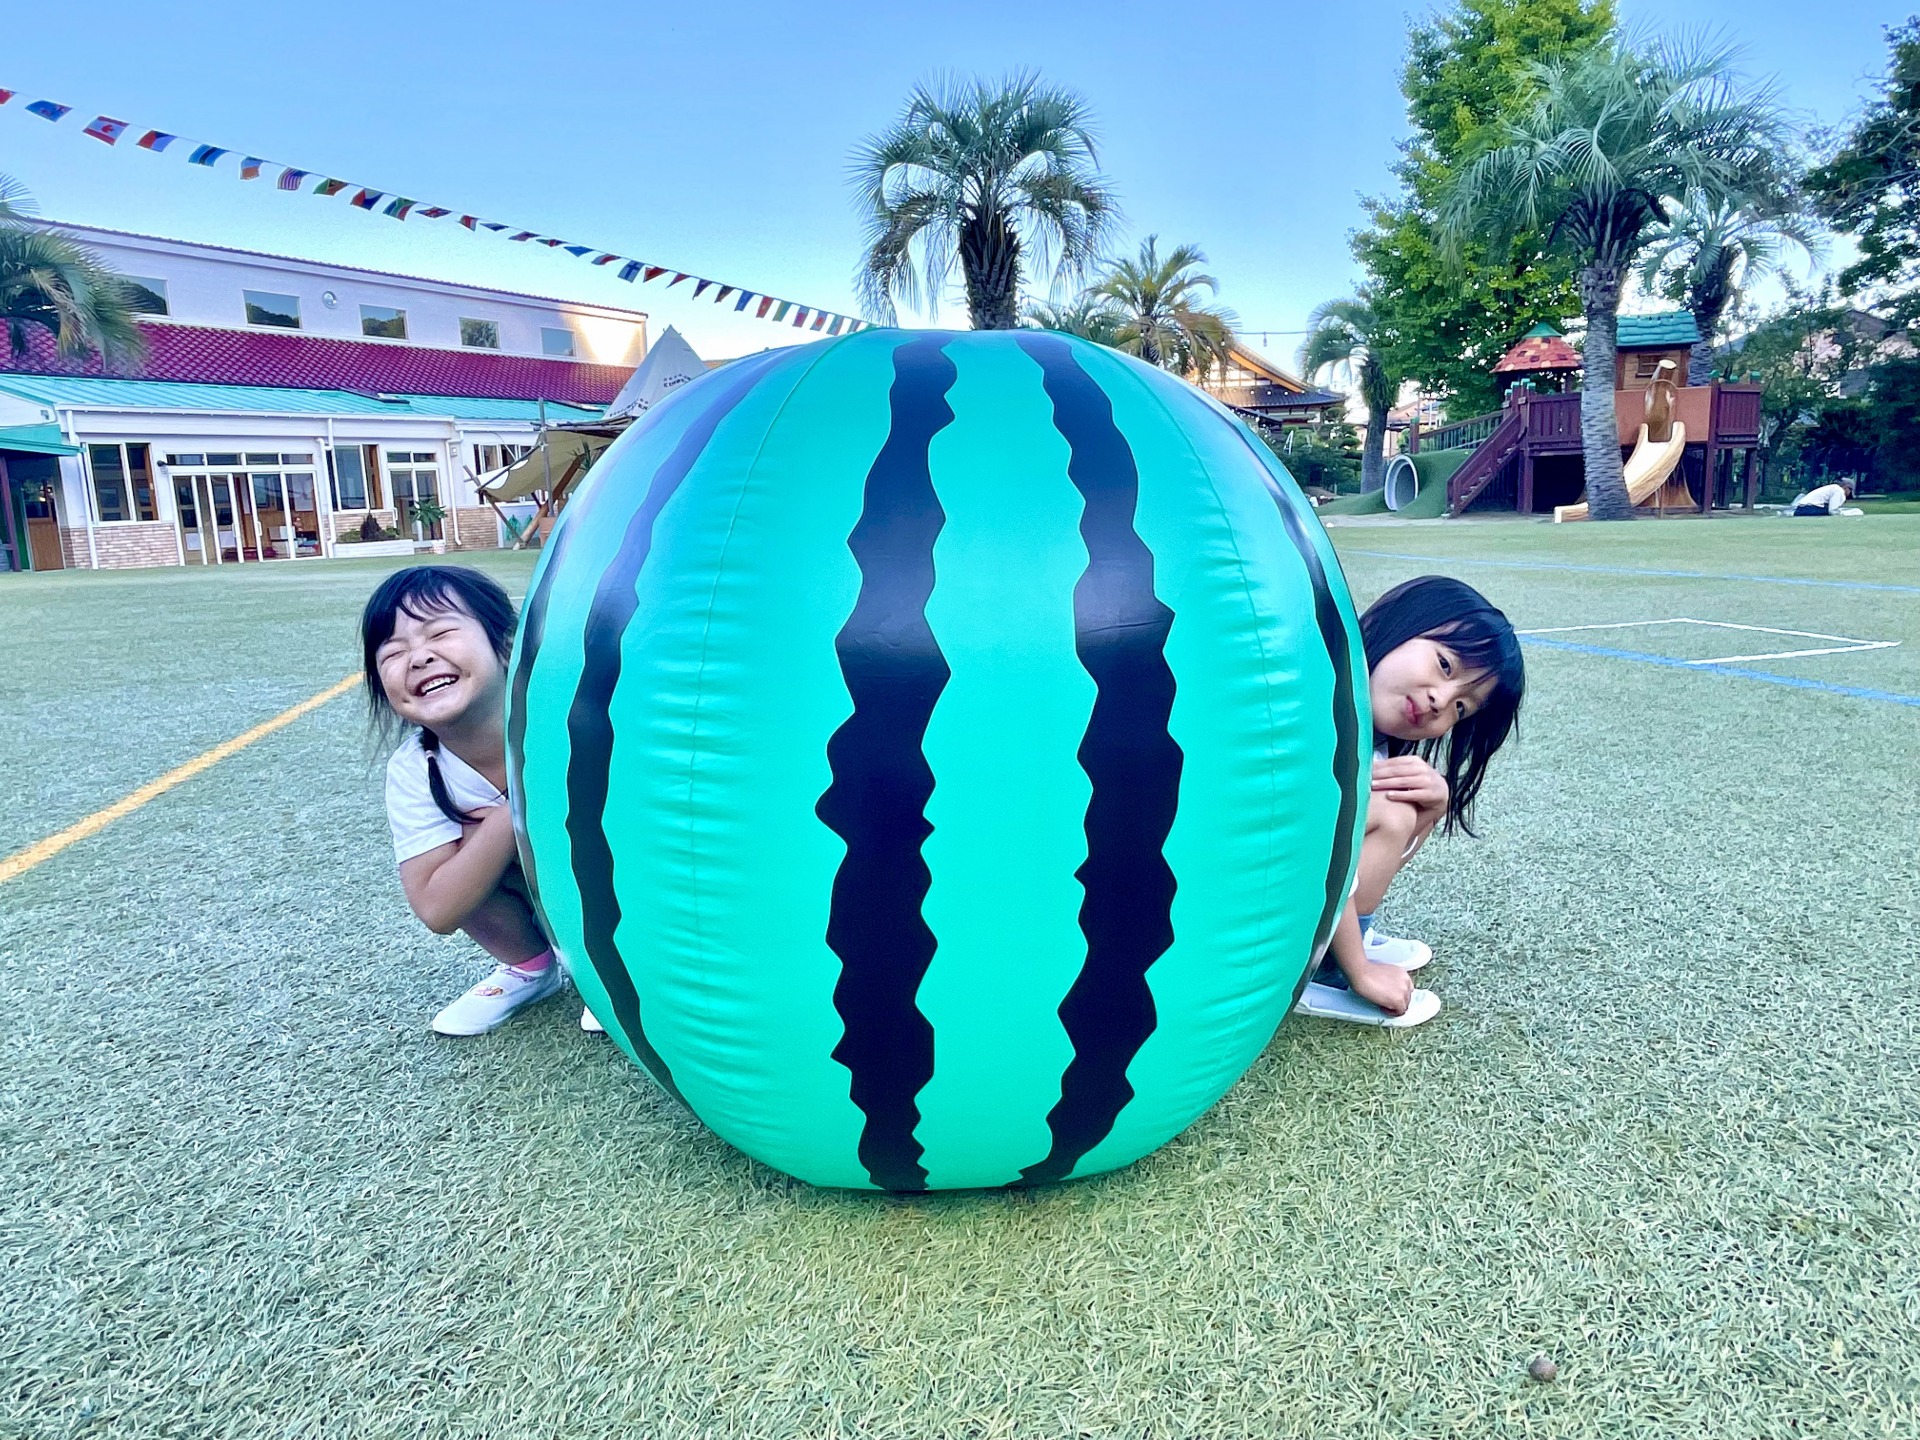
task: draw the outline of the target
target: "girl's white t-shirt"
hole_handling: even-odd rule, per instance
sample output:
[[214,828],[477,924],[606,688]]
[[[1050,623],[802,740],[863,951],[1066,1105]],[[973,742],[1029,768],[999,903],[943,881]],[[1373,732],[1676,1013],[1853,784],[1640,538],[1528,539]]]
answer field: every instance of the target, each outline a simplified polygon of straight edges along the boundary
[[1843,487],[1837,484],[1829,484],[1817,488],[1807,493],[1799,503],[1803,505],[1818,505],[1824,507],[1831,513],[1837,512],[1846,502],[1846,493]]
[[[386,781],[386,802],[397,864],[459,839],[462,827],[443,813],[433,799],[428,778],[428,758],[417,731],[389,757]],[[507,797],[485,777],[443,746],[437,753],[440,772],[453,806],[472,815],[506,802]]]

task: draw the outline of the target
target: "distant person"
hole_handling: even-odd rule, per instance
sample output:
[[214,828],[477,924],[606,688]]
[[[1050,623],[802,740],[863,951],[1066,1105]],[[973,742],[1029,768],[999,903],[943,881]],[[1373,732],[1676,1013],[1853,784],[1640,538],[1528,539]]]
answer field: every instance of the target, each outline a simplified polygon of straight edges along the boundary
[[1336,927],[1329,955],[1302,993],[1300,1013],[1367,1024],[1404,1026],[1422,1023],[1441,1008],[1434,994],[1414,988],[1410,974],[1430,962],[1433,951],[1422,941],[1385,935],[1373,921],[1392,881],[1437,828],[1470,834],[1471,812],[1491,759],[1512,732],[1525,686],[1524,666],[1518,639],[1506,616],[1469,585],[1446,577],[1426,576],[1405,582],[1380,597],[1360,619],[1369,676],[1368,696],[1375,744],[1365,830],[1354,891]]
[[1852,496],[1852,486],[1850,482],[1843,481],[1823,485],[1801,496],[1794,504],[1791,513],[1794,517],[1828,516],[1838,514]]
[[[392,573],[372,594],[362,616],[362,634],[368,705],[377,726],[389,731],[411,728],[387,765],[387,808],[401,883],[413,912],[436,934],[463,931],[496,962],[492,972],[432,1017],[431,1029],[445,1036],[479,1036],[564,987],[565,975],[534,913],[519,862],[507,794],[505,727],[507,672],[515,618],[512,601],[495,581],[475,570],[457,566],[415,566]],[[597,1032],[602,1028],[590,1013],[582,1014],[581,1029]]]

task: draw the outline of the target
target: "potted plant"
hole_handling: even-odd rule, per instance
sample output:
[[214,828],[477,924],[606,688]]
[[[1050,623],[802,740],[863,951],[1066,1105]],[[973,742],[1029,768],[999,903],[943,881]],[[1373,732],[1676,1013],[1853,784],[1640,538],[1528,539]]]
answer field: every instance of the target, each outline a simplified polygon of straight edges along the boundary
[[447,512],[435,498],[430,497],[417,501],[411,508],[410,518],[414,529],[416,541],[430,544],[433,553],[444,553],[446,546],[444,539],[428,540],[426,532],[443,523],[447,518]]

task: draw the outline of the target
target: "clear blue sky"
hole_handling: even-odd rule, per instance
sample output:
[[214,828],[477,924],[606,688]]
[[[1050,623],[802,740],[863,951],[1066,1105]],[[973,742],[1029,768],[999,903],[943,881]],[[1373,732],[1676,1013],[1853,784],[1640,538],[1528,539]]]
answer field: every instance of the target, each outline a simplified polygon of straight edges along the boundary
[[[97,112],[711,276],[848,313],[860,237],[845,178],[849,148],[895,115],[910,84],[940,71],[995,73],[1026,65],[1085,93],[1100,120],[1103,165],[1123,197],[1128,242],[1152,232],[1201,245],[1246,329],[1298,332],[1310,308],[1356,283],[1345,237],[1359,221],[1357,195],[1385,190],[1405,116],[1397,85],[1408,15],[1426,8],[1372,0],[1237,8],[1081,0],[900,0],[781,5],[724,1],[675,7],[485,0],[338,0],[293,6],[213,0],[98,0],[42,12],[32,45],[8,46],[0,85],[20,93],[0,114],[0,162],[57,218],[645,308],[658,329],[674,322],[710,357],[802,337],[650,286],[635,288],[562,253],[468,234],[450,220],[397,222],[331,201],[237,180],[232,158],[214,172],[189,166],[179,144],[162,156],[95,143],[78,131]],[[1885,62],[1881,27],[1906,12],[1856,0],[1619,0],[1626,21],[1678,30],[1711,28],[1744,47],[1748,71],[1777,79],[1795,110],[1832,124],[1859,103],[1865,79]],[[58,127],[22,112],[37,97],[76,107]],[[1298,336],[1273,336],[1266,348],[1289,359]]]

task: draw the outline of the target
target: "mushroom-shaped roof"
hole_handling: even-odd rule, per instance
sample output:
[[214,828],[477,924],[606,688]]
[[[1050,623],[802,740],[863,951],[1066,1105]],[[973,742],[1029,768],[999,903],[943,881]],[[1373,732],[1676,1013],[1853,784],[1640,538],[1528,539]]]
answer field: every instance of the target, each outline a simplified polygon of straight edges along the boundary
[[1530,331],[1508,351],[1494,367],[1494,373],[1550,371],[1579,369],[1582,364],[1580,357],[1552,326],[1542,322]]

